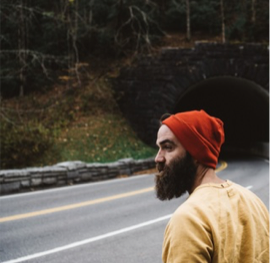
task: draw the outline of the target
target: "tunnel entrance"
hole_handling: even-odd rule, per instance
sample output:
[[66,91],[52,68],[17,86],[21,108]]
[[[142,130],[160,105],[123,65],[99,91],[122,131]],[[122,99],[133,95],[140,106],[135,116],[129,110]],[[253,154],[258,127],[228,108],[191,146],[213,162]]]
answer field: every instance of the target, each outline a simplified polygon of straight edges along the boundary
[[261,142],[269,142],[269,93],[257,84],[249,80],[227,76],[224,77],[214,77],[201,81],[187,89],[179,98],[174,108],[174,112],[179,112],[198,109],[197,110],[203,109],[208,113],[219,118],[224,122],[225,136],[225,145],[240,145],[248,143]]
[[203,109],[211,115],[218,117],[223,120],[226,140],[224,145],[231,145],[231,150],[235,146],[239,149],[246,149],[247,144],[269,146],[269,51],[267,46],[252,43],[240,44],[196,43],[193,49],[171,48],[165,48],[156,56],[144,56],[131,66],[122,69],[114,84],[115,93],[121,110],[141,140],[150,145],[154,146],[158,129],[160,124],[159,120],[163,113],[172,113],[196,109]]

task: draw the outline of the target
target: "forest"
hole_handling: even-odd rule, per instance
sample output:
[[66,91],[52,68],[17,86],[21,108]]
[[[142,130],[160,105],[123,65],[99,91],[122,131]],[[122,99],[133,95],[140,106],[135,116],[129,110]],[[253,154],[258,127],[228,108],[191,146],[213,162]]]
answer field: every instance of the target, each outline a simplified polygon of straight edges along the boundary
[[[128,127],[114,132],[132,134],[132,140],[128,142],[112,142],[108,145],[108,137],[101,139],[99,129],[103,127],[100,118],[96,123],[94,119],[103,114],[103,119],[118,125],[119,117],[114,117],[119,113],[107,78],[117,75],[119,69],[125,64],[130,63],[139,55],[154,54],[170,34],[182,36],[182,43],[191,43],[200,36],[203,40],[210,38],[223,43],[257,42],[268,44],[269,21],[269,2],[265,0],[131,0],[61,0],[57,1],[33,0],[1,0],[0,10],[1,30],[0,47],[1,107],[0,113],[1,119],[1,169],[50,164],[61,160],[77,158],[86,161],[109,161],[128,156],[134,156],[130,151],[139,151],[136,147],[131,150],[122,151],[128,145],[136,145],[141,149],[145,149],[142,154],[134,157],[139,158],[153,154],[153,150],[139,143]],[[88,127],[82,134],[88,134],[88,140],[72,155],[67,155],[69,141],[73,148],[71,129],[71,125]],[[89,140],[94,144],[90,147],[97,149],[89,151]],[[96,127],[97,131],[89,130],[89,126]],[[112,152],[120,152],[112,157]],[[107,113],[114,115],[109,118]],[[61,142],[61,147],[55,142]],[[78,134],[77,130],[72,132]]]

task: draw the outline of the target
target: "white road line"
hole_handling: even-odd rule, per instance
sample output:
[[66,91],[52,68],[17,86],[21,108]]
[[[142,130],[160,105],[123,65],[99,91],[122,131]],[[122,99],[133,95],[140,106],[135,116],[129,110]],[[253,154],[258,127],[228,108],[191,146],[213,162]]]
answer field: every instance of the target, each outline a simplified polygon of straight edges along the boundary
[[102,235],[91,238],[84,240],[60,247],[34,254],[11,260],[3,262],[1,263],[15,263],[22,262],[36,258],[55,253],[73,248],[80,246],[97,241],[103,239],[107,238],[127,232],[140,228],[153,224],[157,223],[161,221],[169,219],[172,215],[173,214],[170,214],[165,216],[157,218],[153,220],[147,221],[143,223],[139,224],[129,227],[125,228]]
[[254,187],[251,185],[246,187],[248,189],[250,189]]

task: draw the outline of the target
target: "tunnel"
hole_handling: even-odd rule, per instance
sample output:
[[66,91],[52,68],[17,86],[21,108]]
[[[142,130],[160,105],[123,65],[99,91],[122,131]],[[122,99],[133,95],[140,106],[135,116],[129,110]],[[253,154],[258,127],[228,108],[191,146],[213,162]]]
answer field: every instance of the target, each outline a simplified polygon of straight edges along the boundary
[[162,114],[202,109],[211,115],[219,118],[224,122],[225,138],[225,146],[231,148],[248,148],[245,146],[261,143],[269,146],[269,51],[267,46],[253,43],[239,44],[196,43],[194,48],[185,49],[179,48],[165,48],[155,56],[140,57],[135,64],[124,67],[113,83],[116,98],[122,112],[140,139],[148,145],[155,146],[157,132],[160,124],[159,120]]
[[227,76],[223,77],[215,77],[199,82],[192,86],[179,97],[174,108],[173,112],[179,112],[204,109],[208,113],[213,116],[220,118],[224,123],[225,137],[226,145],[241,145],[258,142],[269,142],[269,94],[262,87],[251,81],[234,77]]

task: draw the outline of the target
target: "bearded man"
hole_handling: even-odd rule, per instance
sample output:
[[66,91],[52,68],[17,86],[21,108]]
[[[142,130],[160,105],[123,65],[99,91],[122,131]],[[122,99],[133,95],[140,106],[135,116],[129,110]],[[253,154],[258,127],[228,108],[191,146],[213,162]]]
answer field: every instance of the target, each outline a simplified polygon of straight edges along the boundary
[[162,200],[168,200],[179,197],[185,193],[189,192],[189,198],[175,211],[166,228],[164,237],[162,257],[164,263],[221,263],[225,262],[242,263],[260,262],[269,263],[269,212],[263,203],[255,194],[243,187],[228,180],[223,180],[216,175],[215,171],[221,147],[224,142],[224,135],[223,122],[219,119],[208,115],[204,110],[184,112],[164,117],[157,136],[157,143],[159,150],[155,159],[159,173],[156,177],[156,193],[158,198]]

